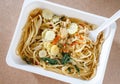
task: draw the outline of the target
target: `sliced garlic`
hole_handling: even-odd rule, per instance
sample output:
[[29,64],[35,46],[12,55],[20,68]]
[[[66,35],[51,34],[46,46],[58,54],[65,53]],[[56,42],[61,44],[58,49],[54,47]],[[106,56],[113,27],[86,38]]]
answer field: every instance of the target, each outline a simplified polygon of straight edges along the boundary
[[51,41],[54,40],[55,36],[55,32],[53,31],[47,31],[45,35],[45,38],[43,38],[47,41]]
[[47,44],[50,42],[44,42],[43,46],[45,46],[43,47],[47,49]]
[[52,22],[58,22],[60,18],[61,17],[55,16],[54,16],[52,20]]
[[59,49],[57,45],[53,45],[51,48],[51,55],[54,55],[55,56],[59,54]]
[[47,9],[44,9],[42,13],[42,15],[44,18],[50,20],[48,19],[52,19],[53,15],[54,15],[53,12]]
[[77,32],[78,30],[78,25],[75,23],[71,23],[68,29],[67,29],[69,34],[73,34]]
[[45,57],[47,54],[46,50],[40,50],[39,53],[40,58],[41,57]]
[[48,49],[52,47],[52,44],[49,42],[44,42],[44,48]]
[[51,48],[53,45],[49,42],[44,42],[44,44],[43,45],[46,50],[47,50],[48,54],[51,54]]

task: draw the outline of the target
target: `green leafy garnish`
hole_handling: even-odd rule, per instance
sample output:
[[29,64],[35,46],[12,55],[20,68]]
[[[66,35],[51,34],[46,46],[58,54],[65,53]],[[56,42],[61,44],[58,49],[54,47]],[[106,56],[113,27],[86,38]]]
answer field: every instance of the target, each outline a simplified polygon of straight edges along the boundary
[[32,64],[32,60],[31,60],[27,58],[29,57],[25,56],[21,58],[28,64]]
[[80,70],[75,64],[74,66],[77,72],[80,72]]
[[57,60],[46,57],[42,58],[41,59],[46,62],[47,62],[52,65],[58,64],[58,61]]
[[62,57],[63,56],[61,60],[61,61],[62,64],[66,64],[70,61],[71,57],[70,59],[70,54],[68,53],[62,53]]
[[70,67],[67,69],[70,73],[71,72],[71,68]]

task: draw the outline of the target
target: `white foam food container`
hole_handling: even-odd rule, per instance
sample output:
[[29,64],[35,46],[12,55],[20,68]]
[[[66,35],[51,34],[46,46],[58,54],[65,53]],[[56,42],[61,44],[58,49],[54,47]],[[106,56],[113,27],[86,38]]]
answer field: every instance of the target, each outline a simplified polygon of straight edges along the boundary
[[97,72],[95,77],[93,79],[89,80],[83,80],[67,76],[53,72],[45,70],[44,69],[39,67],[26,64],[20,57],[21,56],[17,56],[15,52],[16,47],[21,36],[22,29],[25,24],[25,23],[30,12],[31,11],[36,8],[50,9],[51,10],[56,14],[61,15],[65,15],[71,17],[79,18],[88,22],[98,25],[98,26],[102,24],[107,18],[93,14],[89,13],[79,10],[64,6],[47,1],[43,0],[25,0],[23,4],[23,5],[18,22],[16,28],[13,38],[10,45],[6,59],[7,64],[12,67],[23,70],[34,73],[42,75],[48,77],[65,82],[75,84],[102,84],[107,63],[110,52],[110,51],[112,44],[114,36],[116,29],[116,23],[113,23],[109,28],[105,30],[105,35],[107,35],[107,38],[106,36],[105,41],[102,48],[101,54],[99,58],[99,64],[97,68]]

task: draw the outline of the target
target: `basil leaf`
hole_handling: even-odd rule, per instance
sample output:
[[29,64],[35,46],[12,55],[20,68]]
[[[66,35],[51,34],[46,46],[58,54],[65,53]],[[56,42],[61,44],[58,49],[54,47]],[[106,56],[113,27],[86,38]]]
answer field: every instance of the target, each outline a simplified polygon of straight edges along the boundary
[[71,68],[70,67],[67,69],[70,73],[71,72]]
[[62,53],[62,57],[63,56],[61,60],[61,61],[62,64],[66,64],[70,61],[71,57],[70,59],[70,54],[68,53]]
[[32,64],[32,60],[31,60],[27,58],[29,57],[25,56],[21,58],[28,64]]
[[42,58],[41,59],[46,62],[47,62],[52,65],[58,64],[58,61],[57,60],[46,57]]

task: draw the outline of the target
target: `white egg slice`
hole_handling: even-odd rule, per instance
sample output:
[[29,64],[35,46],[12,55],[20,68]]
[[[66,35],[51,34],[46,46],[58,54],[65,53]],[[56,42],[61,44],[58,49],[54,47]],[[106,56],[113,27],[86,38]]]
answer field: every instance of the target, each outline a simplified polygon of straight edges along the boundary
[[43,38],[47,41],[51,41],[54,40],[55,36],[55,32],[53,31],[47,31],[45,35],[45,38]]
[[46,57],[47,53],[46,50],[40,50],[39,53],[39,57]]
[[44,9],[42,13],[42,15],[45,19],[50,20],[48,19],[52,19],[53,15],[54,15],[53,12],[47,9]]
[[69,34],[73,34],[77,32],[78,30],[78,25],[75,23],[71,23],[68,29],[67,29]]

